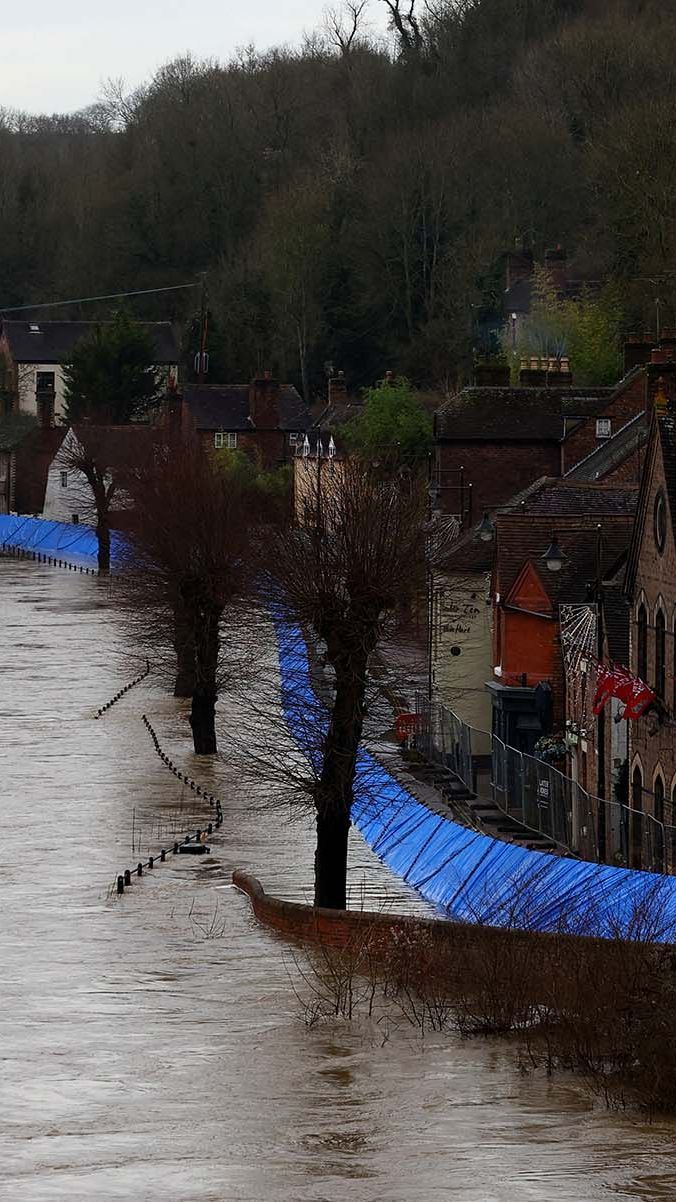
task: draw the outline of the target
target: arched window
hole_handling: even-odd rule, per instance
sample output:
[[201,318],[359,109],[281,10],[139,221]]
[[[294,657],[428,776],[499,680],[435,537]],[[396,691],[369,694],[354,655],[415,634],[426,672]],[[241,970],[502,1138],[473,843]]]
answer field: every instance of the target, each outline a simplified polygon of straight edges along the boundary
[[665,699],[666,675],[666,622],[664,613],[662,609],[658,609],[655,621],[655,691],[660,698]]
[[653,867],[656,872],[664,872],[664,832],[663,828],[664,816],[665,787],[663,779],[659,774],[654,781],[654,809],[653,838],[652,848],[653,852]]
[[636,765],[632,777],[632,810],[630,828],[629,865],[635,869],[640,869],[642,865],[642,820],[643,798],[643,781],[640,767]]
[[645,606],[642,602],[639,606],[637,614],[637,675],[645,682],[647,679],[647,640],[648,622],[647,611]]

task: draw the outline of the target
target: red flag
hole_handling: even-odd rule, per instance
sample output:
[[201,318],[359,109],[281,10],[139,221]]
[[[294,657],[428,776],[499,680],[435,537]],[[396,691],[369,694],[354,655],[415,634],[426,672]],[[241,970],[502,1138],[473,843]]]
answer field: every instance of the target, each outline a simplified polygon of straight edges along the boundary
[[596,689],[593,705],[593,713],[598,716],[609,698],[614,697],[626,704],[623,717],[637,720],[656,699],[654,692],[640,679],[632,676],[626,669],[615,665],[608,667],[599,664]]

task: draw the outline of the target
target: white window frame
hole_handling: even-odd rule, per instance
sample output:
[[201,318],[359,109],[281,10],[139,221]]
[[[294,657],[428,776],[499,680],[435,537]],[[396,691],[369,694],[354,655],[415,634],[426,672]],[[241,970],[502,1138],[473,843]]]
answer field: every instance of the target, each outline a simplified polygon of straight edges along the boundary
[[214,445],[215,449],[222,449],[224,446],[224,436],[223,432],[216,432],[214,435]]
[[228,432],[225,434],[226,444],[227,449],[232,450],[236,450],[238,445],[238,436],[236,432]]
[[60,470],[60,484],[62,488],[68,488],[68,470]]
[[295,432],[291,432],[288,436],[288,440],[290,445],[297,445],[300,437],[299,433]]
[[601,417],[596,419],[596,439],[606,439],[612,437],[612,420],[609,418],[605,418]]

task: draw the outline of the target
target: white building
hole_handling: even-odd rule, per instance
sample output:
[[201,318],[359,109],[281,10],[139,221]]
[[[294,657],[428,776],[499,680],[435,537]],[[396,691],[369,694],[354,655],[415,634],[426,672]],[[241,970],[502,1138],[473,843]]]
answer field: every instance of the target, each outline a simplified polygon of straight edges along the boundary
[[[11,397],[10,408],[37,416],[43,426],[61,422],[65,415],[65,392],[63,368],[79,341],[102,323],[77,321],[16,321],[3,319],[0,328],[0,373],[5,376],[4,392]],[[166,379],[171,373],[177,381],[180,353],[175,331],[169,322],[141,323],[151,335],[156,347],[155,362],[159,377]]]

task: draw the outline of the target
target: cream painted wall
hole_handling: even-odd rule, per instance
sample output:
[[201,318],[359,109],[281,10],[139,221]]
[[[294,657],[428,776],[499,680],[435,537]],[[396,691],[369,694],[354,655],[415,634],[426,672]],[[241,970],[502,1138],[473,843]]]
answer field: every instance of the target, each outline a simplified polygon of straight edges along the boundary
[[37,416],[36,385],[38,372],[53,372],[55,388],[55,419],[58,425],[65,413],[65,390],[62,366],[57,363],[51,364],[19,364],[17,371],[17,387],[20,411]]
[[[473,751],[486,754],[490,749],[490,734],[492,722],[491,698],[484,684],[492,679],[492,606],[488,604],[490,581],[489,573],[435,574],[434,586],[432,658],[433,688],[435,697],[476,730],[486,732],[486,737],[473,740]],[[453,647],[460,653],[452,654]]]

